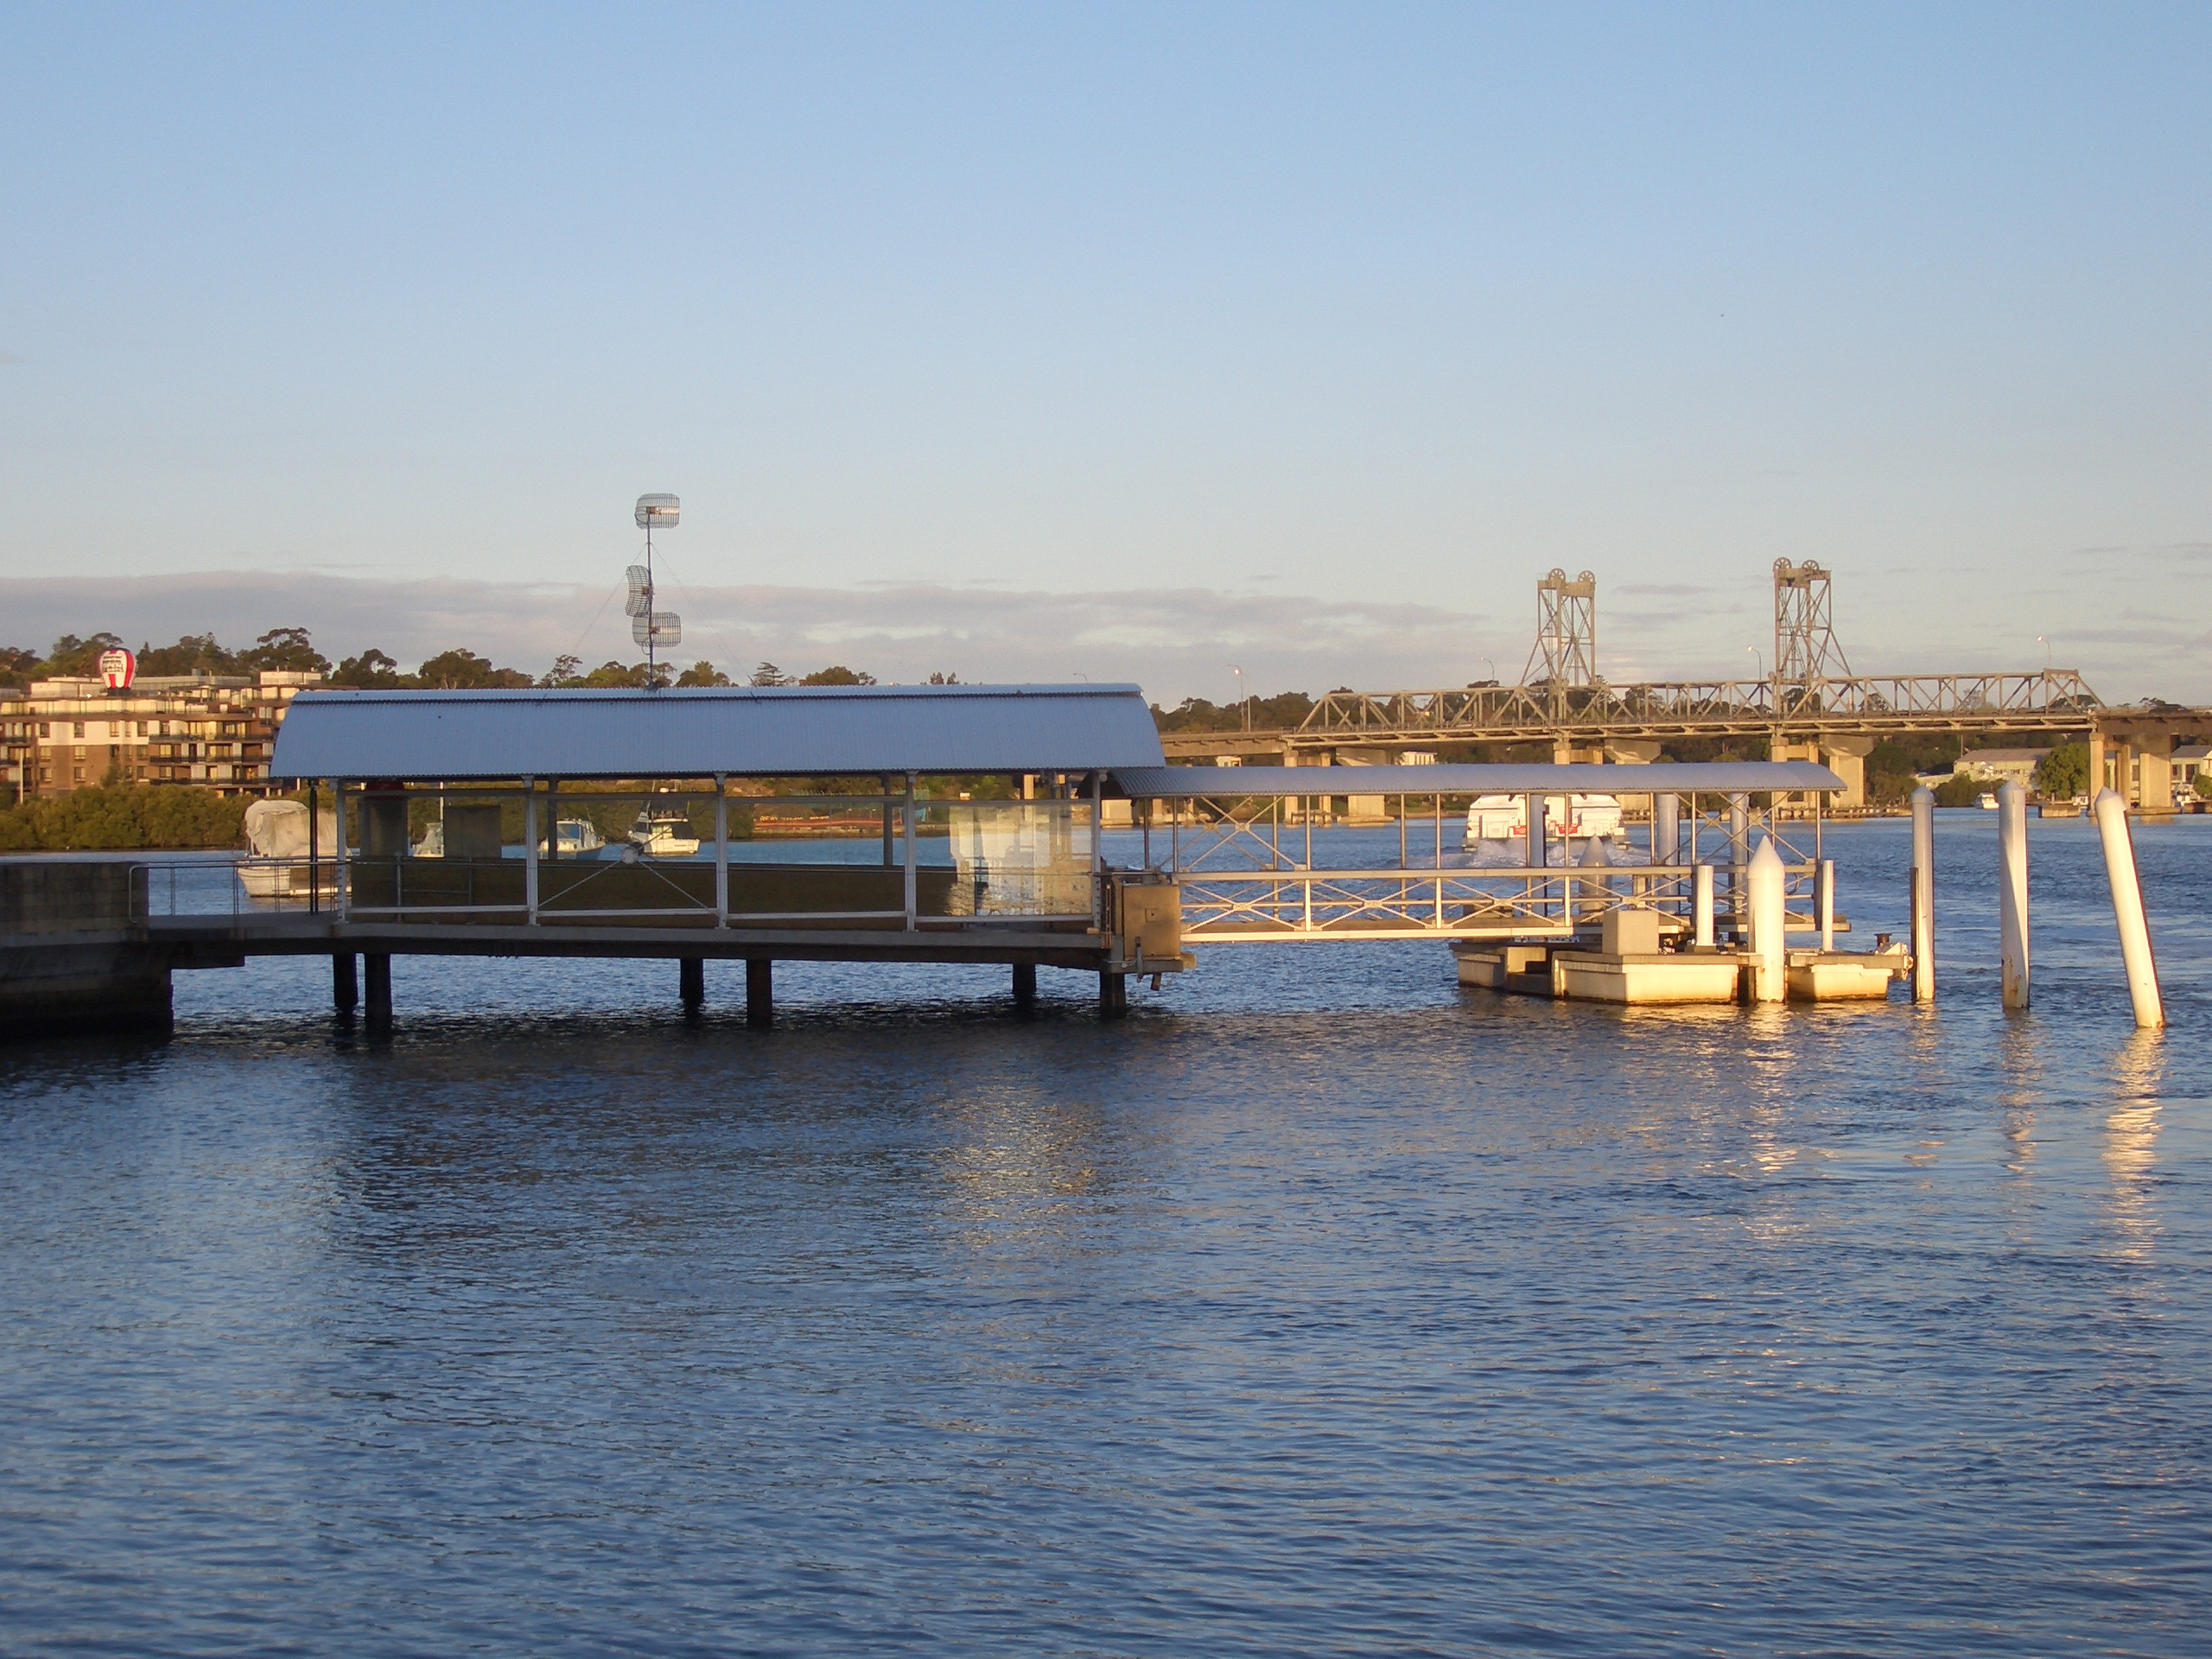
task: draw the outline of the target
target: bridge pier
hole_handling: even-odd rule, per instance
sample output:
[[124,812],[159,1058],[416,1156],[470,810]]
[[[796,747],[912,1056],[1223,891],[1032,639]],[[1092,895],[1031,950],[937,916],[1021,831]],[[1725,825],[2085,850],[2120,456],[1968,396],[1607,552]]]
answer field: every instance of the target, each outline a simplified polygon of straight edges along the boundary
[[696,1016],[704,1002],[703,959],[699,957],[679,958],[679,995],[686,1016]]
[[359,999],[356,955],[351,952],[337,952],[332,956],[332,985],[334,1010],[340,1014],[353,1014],[358,1007]]
[[1017,963],[1012,966],[1012,994],[1016,1012],[1025,1014],[1033,1012],[1036,998],[1036,969],[1033,963]]
[[1819,756],[1843,782],[1846,788],[1834,804],[1841,808],[1859,808],[1866,806],[1865,763],[1877,740],[1867,735],[1824,735],[1818,740]]
[[773,1016],[773,963],[772,959],[749,957],[746,961],[746,1016],[748,1027],[764,1030],[772,1027]]

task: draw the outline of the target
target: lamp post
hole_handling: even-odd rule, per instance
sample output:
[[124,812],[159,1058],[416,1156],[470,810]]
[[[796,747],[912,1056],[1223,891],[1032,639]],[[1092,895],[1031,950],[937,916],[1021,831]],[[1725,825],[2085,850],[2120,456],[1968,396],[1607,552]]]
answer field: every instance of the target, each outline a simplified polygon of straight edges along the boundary
[[1231,664],[1230,668],[1236,679],[1238,703],[1242,715],[1242,729],[1249,732],[1251,728],[1251,713],[1249,705],[1243,692],[1241,666]]

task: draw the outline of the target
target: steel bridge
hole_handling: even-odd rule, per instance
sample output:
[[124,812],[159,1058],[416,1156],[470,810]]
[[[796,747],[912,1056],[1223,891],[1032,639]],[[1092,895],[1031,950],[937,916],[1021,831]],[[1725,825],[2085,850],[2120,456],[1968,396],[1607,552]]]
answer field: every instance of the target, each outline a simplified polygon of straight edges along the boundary
[[1655,760],[1669,740],[1764,740],[1772,759],[1824,760],[1844,779],[1841,806],[1864,804],[1864,759],[1883,738],[1937,733],[1993,738],[2037,733],[2080,740],[2090,747],[2092,789],[2108,784],[2149,810],[2171,807],[2173,790],[2165,759],[2177,737],[2212,733],[2212,711],[2163,704],[2116,707],[2105,703],[2077,670],[2052,667],[2032,672],[1854,675],[1833,633],[1830,574],[1815,563],[1775,564],[1775,670],[1764,677],[1612,684],[1596,673],[1596,578],[1554,569],[1539,584],[1538,639],[1522,685],[1482,683],[1452,688],[1326,694],[1295,729],[1164,733],[1161,743],[1172,760],[1279,758],[1284,764],[1387,763],[1396,750],[1451,744],[1548,745],[1553,761]]

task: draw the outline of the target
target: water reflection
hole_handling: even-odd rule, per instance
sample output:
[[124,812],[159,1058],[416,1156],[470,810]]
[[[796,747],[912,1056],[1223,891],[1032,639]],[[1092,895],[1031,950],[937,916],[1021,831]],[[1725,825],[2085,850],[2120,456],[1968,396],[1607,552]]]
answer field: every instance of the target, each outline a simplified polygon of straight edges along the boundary
[[2167,1052],[2164,1032],[2137,1030],[2115,1052],[2113,1067],[2117,1094],[2106,1121],[2102,1157],[2110,1183],[2112,1212],[2127,1255],[2146,1255],[2159,1227],[2152,1192]]

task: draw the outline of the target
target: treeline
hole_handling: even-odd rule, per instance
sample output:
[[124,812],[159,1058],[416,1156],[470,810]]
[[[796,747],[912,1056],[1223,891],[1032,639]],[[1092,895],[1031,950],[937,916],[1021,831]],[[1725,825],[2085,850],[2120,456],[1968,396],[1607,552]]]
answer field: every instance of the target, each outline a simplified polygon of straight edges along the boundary
[[[136,652],[138,673],[148,676],[230,676],[277,670],[327,672],[329,661],[315,650],[307,629],[278,627],[261,635],[252,645],[234,651],[223,646],[213,633],[182,636],[175,645],[156,647],[144,643]],[[0,645],[0,685],[22,689],[34,680],[98,677],[99,658],[107,651],[126,647],[123,638],[105,631],[86,638],[66,633],[44,654],[34,649]]]
[[232,849],[243,843],[243,817],[251,797],[223,794],[211,788],[110,785],[31,797],[13,808],[0,809],[0,852]]
[[[251,647],[225,648],[213,633],[184,636],[173,646],[143,643],[137,650],[137,673],[143,677],[242,676],[265,671],[320,671],[331,685],[365,690],[543,688],[569,689],[644,687],[650,683],[683,686],[728,686],[739,683],[706,660],[689,665],[631,664],[611,660],[588,671],[574,654],[563,654],[541,675],[494,664],[489,658],[461,646],[436,654],[410,671],[385,652],[373,647],[334,664],[315,646],[308,629],[286,626],[264,632]],[[126,647],[122,637],[105,631],[88,637],[65,634],[45,653],[28,647],[0,646],[0,686],[26,689],[33,681],[98,677],[99,658],[106,651]],[[799,676],[763,661],[743,683],[756,686],[874,685],[874,677],[838,664]],[[931,675],[930,683],[958,683],[957,676],[942,672]]]

